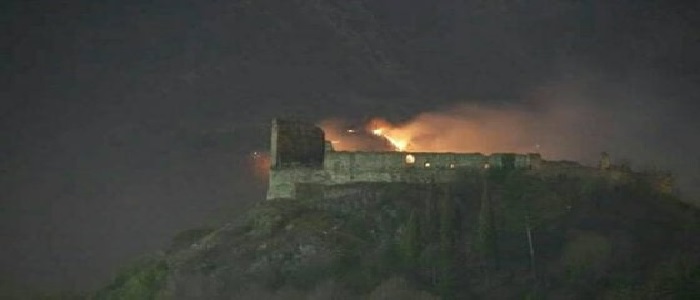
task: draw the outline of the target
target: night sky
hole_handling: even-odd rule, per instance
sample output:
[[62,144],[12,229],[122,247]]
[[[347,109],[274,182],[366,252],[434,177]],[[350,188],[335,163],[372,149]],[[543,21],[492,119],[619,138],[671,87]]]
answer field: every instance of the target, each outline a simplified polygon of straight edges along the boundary
[[238,215],[250,204],[264,199],[265,182],[252,178],[247,163],[251,151],[267,150],[270,118],[289,115],[315,122],[334,117],[361,121],[377,115],[399,123],[425,111],[445,109],[458,104],[500,105],[526,102],[557,90],[555,100],[569,98],[620,117],[615,127],[624,137],[624,143],[611,142],[611,153],[674,170],[689,189],[681,192],[694,202],[699,175],[700,81],[700,6],[694,1],[553,1],[364,0],[132,1],[76,1],[3,1],[0,5],[0,202],[0,281],[52,289],[88,289],[104,285],[119,267],[140,256],[162,249],[176,232]]

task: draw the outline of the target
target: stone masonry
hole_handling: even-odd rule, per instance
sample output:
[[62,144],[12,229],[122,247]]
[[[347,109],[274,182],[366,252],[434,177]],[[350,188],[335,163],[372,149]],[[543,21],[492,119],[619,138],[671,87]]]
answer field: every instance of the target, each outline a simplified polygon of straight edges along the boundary
[[401,182],[408,183],[435,182],[452,182],[460,170],[488,168],[539,168],[542,162],[539,154],[498,153],[489,155],[478,153],[436,153],[414,152],[358,152],[334,151],[324,139],[324,132],[316,126],[299,121],[274,119],[272,123],[271,142],[271,166],[267,199],[296,198],[299,185],[323,187],[357,183]]

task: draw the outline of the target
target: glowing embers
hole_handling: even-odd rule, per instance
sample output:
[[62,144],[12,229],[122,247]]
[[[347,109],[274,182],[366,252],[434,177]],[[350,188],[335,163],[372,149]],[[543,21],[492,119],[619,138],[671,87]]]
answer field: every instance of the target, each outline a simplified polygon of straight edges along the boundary
[[410,154],[407,154],[405,157],[405,163],[408,164],[414,164],[416,160],[415,156]]

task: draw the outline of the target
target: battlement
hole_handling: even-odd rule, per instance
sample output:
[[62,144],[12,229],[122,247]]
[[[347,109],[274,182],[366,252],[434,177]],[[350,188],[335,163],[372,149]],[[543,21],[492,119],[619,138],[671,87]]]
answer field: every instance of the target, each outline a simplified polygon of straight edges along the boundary
[[316,126],[299,121],[274,119],[272,123],[271,140],[271,166],[267,199],[292,198],[297,197],[297,188],[301,185],[332,186],[356,183],[398,182],[409,183],[434,182],[452,182],[460,170],[469,169],[501,168],[510,169],[535,169],[541,166],[541,158],[539,154],[498,153],[489,155],[477,153],[398,152],[394,151],[376,152],[363,152],[335,151],[330,144],[325,141],[325,136],[322,130]]

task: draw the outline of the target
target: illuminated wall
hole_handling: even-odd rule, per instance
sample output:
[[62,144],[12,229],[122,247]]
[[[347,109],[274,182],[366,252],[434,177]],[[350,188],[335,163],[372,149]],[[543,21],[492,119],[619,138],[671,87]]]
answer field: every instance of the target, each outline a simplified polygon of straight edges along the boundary
[[299,122],[273,120],[271,151],[273,163],[271,167],[267,199],[296,198],[296,189],[298,184],[328,186],[368,182],[404,182],[409,183],[434,182],[452,182],[460,170],[469,169],[502,168],[538,168],[541,160],[539,154],[499,154],[485,155],[478,153],[418,153],[396,152],[336,152],[326,146],[323,140],[323,132],[317,127]]

